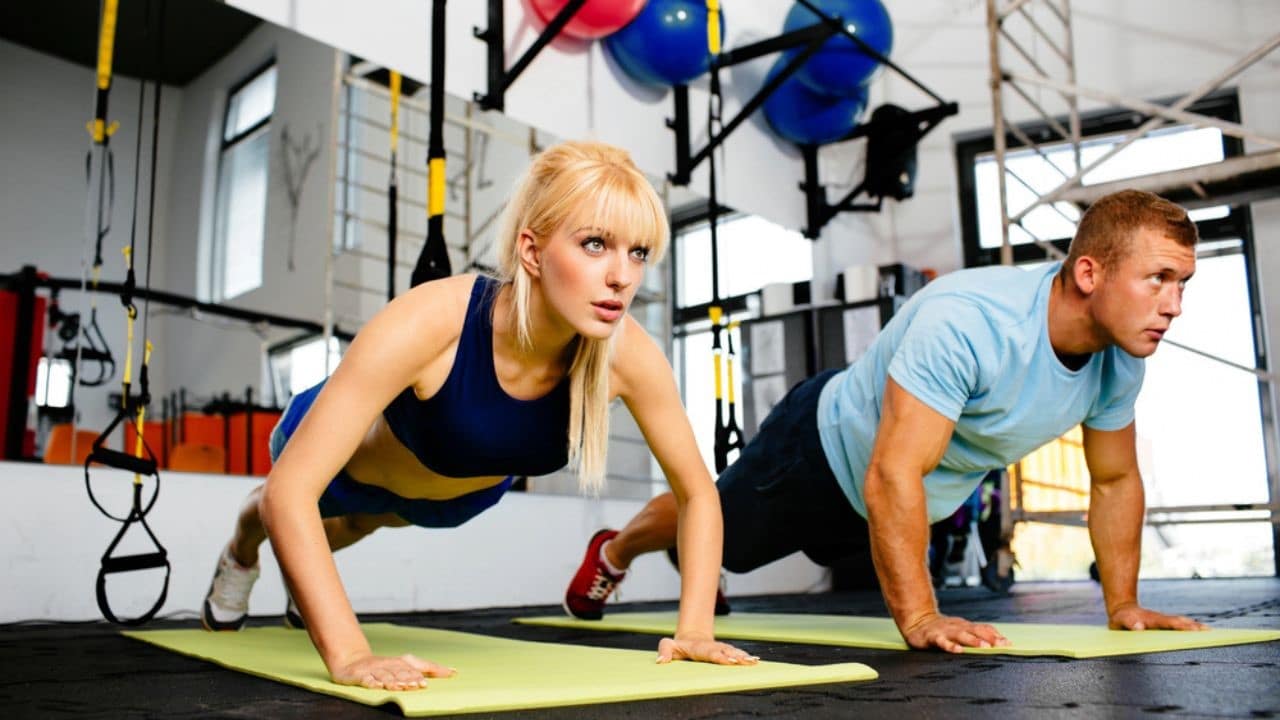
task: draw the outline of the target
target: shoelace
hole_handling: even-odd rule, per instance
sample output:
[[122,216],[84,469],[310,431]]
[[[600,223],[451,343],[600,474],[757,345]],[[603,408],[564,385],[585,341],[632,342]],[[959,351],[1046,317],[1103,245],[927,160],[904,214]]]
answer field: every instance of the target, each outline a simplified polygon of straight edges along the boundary
[[591,586],[587,593],[588,598],[595,601],[602,602],[606,600],[616,585],[616,581],[601,571],[597,571],[595,575]]
[[213,582],[213,589],[211,594],[215,603],[224,610],[239,611],[247,610],[249,594],[258,574],[256,570],[252,569],[247,570],[236,567],[227,562],[223,562]]

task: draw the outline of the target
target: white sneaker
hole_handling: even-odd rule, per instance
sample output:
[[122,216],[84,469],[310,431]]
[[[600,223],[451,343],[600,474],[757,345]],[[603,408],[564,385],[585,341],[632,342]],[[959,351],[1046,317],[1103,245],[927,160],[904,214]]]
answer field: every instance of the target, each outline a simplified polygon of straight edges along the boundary
[[221,554],[207,595],[203,603],[201,618],[205,629],[214,631],[240,630],[247,617],[249,595],[260,571],[257,565],[247,568],[239,564],[230,554],[229,547]]

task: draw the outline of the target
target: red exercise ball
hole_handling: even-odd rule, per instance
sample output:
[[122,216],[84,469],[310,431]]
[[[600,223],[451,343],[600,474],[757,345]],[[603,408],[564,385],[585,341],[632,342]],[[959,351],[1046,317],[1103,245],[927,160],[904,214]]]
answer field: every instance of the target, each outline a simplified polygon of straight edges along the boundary
[[[582,39],[596,39],[605,37],[617,31],[630,22],[644,7],[646,0],[587,0],[562,30],[563,34]],[[544,24],[549,23],[569,0],[528,0]]]

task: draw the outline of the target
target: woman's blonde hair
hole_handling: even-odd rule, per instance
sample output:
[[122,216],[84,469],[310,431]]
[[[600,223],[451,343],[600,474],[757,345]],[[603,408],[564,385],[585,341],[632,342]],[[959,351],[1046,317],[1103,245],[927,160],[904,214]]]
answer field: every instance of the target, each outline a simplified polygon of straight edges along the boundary
[[[565,223],[595,227],[649,249],[649,260],[656,264],[664,253],[669,242],[668,216],[656,192],[625,150],[603,143],[575,141],[554,145],[535,156],[526,174],[518,181],[506,207],[500,227],[497,252],[499,279],[513,288],[513,322],[518,342],[527,347],[532,344],[529,310],[532,279],[521,262],[518,237],[526,229],[539,239],[547,238]],[[609,418],[609,373],[616,332],[605,341],[578,337],[570,370],[570,417],[568,431],[569,466],[577,466],[580,489],[597,493],[603,484],[606,466]]]

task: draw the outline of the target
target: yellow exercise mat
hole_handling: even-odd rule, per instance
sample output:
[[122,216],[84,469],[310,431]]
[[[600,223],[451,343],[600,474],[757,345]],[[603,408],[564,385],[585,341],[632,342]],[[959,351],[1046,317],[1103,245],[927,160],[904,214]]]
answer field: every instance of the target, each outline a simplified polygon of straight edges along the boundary
[[683,662],[657,665],[655,651],[622,650],[513,640],[458,632],[379,623],[362,625],[375,653],[386,655],[410,653],[457,668],[459,674],[447,679],[431,679],[426,690],[399,692],[334,685],[305,632],[280,628],[252,628],[233,633],[215,633],[198,630],[129,631],[123,634],[179,653],[205,659],[228,668],[369,705],[396,704],[410,717],[578,705],[815,684],[870,680],[878,676],[872,668],[858,663],[806,666],[768,662],[742,667]]
[[[1014,655],[1050,655],[1085,658],[1201,648],[1280,640],[1280,630],[1220,629],[1202,631],[1113,631],[1101,626],[1040,624],[995,622],[994,626],[1013,643],[1008,648],[966,648],[965,652]],[[883,618],[805,614],[736,613],[718,618],[715,624],[717,638],[800,643],[897,650],[908,649],[891,620]],[[623,631],[670,635],[676,624],[676,612],[621,612],[609,614],[601,621],[584,621],[562,616],[518,618],[514,621],[522,624],[607,631]]]

